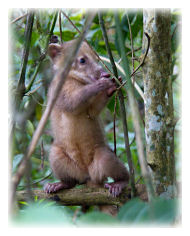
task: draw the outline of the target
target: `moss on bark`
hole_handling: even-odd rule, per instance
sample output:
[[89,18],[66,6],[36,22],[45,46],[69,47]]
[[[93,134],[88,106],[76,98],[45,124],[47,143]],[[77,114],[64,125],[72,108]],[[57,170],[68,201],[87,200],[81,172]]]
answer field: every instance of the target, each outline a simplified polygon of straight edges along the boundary
[[[158,195],[162,194],[168,197],[174,196],[175,176],[174,147],[174,126],[172,89],[171,72],[171,34],[170,30],[171,26],[171,17],[170,10],[166,9],[160,10],[150,9],[152,10],[144,10],[143,16],[144,26],[144,32],[148,33],[151,39],[149,51],[143,67],[144,88],[145,102],[145,124],[146,145],[147,161],[150,167],[154,182],[154,186]],[[142,52],[145,52],[146,46],[146,38],[144,38]]]

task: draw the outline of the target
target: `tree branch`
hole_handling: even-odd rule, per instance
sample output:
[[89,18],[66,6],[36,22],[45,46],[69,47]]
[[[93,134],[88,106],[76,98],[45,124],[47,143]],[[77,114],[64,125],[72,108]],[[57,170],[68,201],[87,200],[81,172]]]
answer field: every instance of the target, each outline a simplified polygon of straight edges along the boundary
[[[72,189],[67,189],[57,192],[58,193],[47,194],[42,190],[34,190],[32,191],[32,195],[33,199],[36,196],[40,199],[52,200],[57,202],[63,205],[86,205],[90,206],[97,205],[115,205],[120,206],[126,202],[129,198],[130,194],[130,190],[127,188],[123,190],[121,195],[120,196],[116,198],[112,197],[107,189],[103,188],[91,188],[83,187],[79,189],[74,188]],[[27,193],[24,189],[23,191],[18,191],[16,192],[16,196],[18,201],[26,201],[27,199]]]
[[27,16],[29,14],[27,13],[23,15],[18,17],[15,19],[11,21],[11,24],[15,23],[21,19]]

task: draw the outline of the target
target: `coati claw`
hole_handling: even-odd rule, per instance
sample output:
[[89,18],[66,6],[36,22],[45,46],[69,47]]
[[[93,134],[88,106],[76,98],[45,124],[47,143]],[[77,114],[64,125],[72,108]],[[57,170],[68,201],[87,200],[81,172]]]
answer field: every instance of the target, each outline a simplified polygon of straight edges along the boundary
[[54,193],[60,190],[65,188],[65,184],[61,182],[56,182],[58,183],[47,183],[44,187],[44,191],[47,193]]
[[109,189],[110,194],[114,197],[115,197],[119,196],[122,191],[122,187],[120,183],[106,183],[104,186],[104,187]]

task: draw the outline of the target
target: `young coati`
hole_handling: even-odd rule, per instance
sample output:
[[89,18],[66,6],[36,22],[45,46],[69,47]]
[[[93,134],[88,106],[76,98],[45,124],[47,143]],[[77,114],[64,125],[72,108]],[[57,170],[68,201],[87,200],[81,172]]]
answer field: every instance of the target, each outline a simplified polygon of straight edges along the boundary
[[[115,83],[110,79],[110,75],[103,70],[93,52],[86,42],[83,42],[80,48],[76,58],[68,75],[51,113],[51,122],[54,140],[50,152],[49,158],[51,167],[56,178],[61,181],[57,183],[48,183],[45,187],[45,193],[53,193],[59,190],[73,187],[77,184],[87,183],[90,186],[103,186],[109,189],[109,192],[115,197],[119,195],[124,187],[128,184],[129,178],[128,172],[122,162],[116,156],[112,150],[107,145],[99,116],[101,111],[106,105],[110,97],[116,89]],[[55,76],[49,88],[48,97],[50,98],[53,94],[55,85],[59,79],[56,73],[69,53],[71,48],[76,40],[72,40],[60,45],[52,42],[49,46],[49,55],[52,59],[54,66]],[[108,177],[113,177],[114,183],[105,183]]]

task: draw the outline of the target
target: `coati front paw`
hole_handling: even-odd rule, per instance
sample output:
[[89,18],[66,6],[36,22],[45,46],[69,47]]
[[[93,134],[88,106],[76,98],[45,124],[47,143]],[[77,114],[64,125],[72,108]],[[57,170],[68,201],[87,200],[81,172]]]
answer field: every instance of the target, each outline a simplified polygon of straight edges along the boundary
[[99,90],[100,91],[106,90],[114,86],[114,83],[112,82],[113,81],[107,78],[102,78],[96,82]]
[[117,89],[115,85],[112,86],[112,87],[107,90],[107,96],[110,97],[113,95],[113,94]]
[[60,182],[55,182],[57,183],[47,183],[44,187],[45,194],[46,193],[54,193],[62,189],[65,189],[66,187],[64,183]]
[[115,197],[119,196],[122,191],[122,185],[119,183],[107,183],[103,186],[108,189],[109,189],[110,194],[114,197]]

